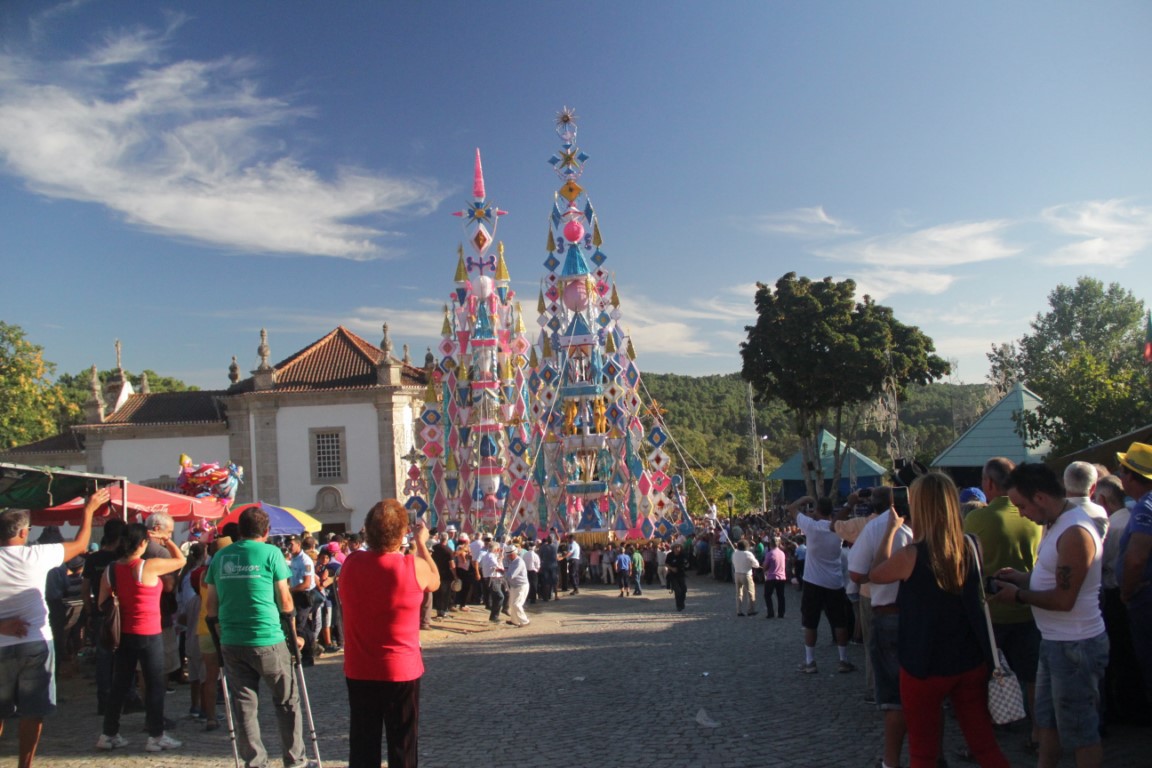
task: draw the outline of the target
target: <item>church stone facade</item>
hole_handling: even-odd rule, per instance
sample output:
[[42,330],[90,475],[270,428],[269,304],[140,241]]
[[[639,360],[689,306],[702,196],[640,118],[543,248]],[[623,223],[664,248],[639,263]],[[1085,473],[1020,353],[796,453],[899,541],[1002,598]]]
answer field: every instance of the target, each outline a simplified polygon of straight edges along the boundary
[[268,337],[262,330],[258,367],[243,381],[234,357],[230,371],[231,386],[227,390],[149,393],[146,378],[137,393],[121,372],[102,388],[94,375],[84,423],[62,434],[4,452],[2,460],[127,476],[128,480],[153,487],[170,488],[176,484],[181,453],[198,462],[233,462],[244,467],[245,475],[235,503],[259,501],[306,510],[331,530],[359,530],[367,510],[382,498],[401,498],[408,465],[402,458],[415,447],[415,421],[421,411],[428,385],[427,369],[411,365],[406,348],[402,359],[395,358],[386,325],[380,347],[341,326],[275,365],[270,365]]

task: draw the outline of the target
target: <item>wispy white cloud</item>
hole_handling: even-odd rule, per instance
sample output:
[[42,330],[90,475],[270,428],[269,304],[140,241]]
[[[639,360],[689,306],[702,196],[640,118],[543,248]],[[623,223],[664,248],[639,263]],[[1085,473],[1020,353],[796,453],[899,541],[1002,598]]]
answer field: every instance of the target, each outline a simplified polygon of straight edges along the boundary
[[829,215],[822,206],[795,208],[787,211],[763,214],[745,219],[746,223],[756,230],[764,234],[783,235],[806,239],[813,239],[858,234],[857,230],[844,222]]
[[106,35],[100,43],[69,61],[57,63],[17,54],[0,55],[0,154],[3,169],[43,196],[101,204],[140,228],[242,252],[304,254],[359,259],[387,256],[396,235],[363,221],[390,215],[418,215],[434,209],[444,197],[433,180],[402,178],[354,168],[339,168],[327,177],[297,160],[275,135],[308,113],[284,99],[262,95],[254,78],[256,63],[243,59],[166,61],[166,37],[183,21],[176,16],[167,31],[132,30]]
[[866,295],[880,303],[894,295],[902,294],[937,295],[945,293],[955,282],[955,276],[940,272],[920,272],[897,269],[874,268],[860,271],[850,275],[857,285],[856,295],[858,300]]
[[973,301],[967,297],[955,303],[941,302],[931,307],[912,308],[903,313],[905,321],[921,326],[929,324],[970,328],[983,327],[1002,327],[1006,321],[1005,315],[1009,309],[999,296],[987,301]]
[[1152,243],[1152,208],[1132,204],[1123,200],[1113,199],[1073,203],[1050,207],[1042,212],[1042,219],[1059,232],[1084,239],[1058,248],[1041,260],[1053,265],[1101,265],[1124,266],[1134,256],[1146,250]]
[[[630,290],[626,285],[619,288],[621,317],[620,325],[631,338],[638,354],[644,357],[651,355],[674,359],[689,357],[732,357],[736,348],[718,336],[727,331],[736,332],[755,319],[752,298],[754,291],[745,295],[722,290],[720,295],[682,301],[663,300]],[[738,297],[735,301],[729,295]]]
[[989,220],[985,221],[951,223],[900,234],[878,236],[816,250],[816,254],[832,260],[880,266],[905,268],[928,267],[949,267],[1008,258],[1019,253],[1021,249],[1006,242],[1003,237],[1004,232],[1013,223],[1007,220]]

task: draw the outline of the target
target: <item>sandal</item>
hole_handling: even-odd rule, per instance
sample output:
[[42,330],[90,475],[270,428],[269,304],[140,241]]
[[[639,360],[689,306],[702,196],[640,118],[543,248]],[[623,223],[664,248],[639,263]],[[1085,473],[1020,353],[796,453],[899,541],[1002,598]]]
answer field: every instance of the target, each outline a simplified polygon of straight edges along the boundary
[[219,721],[216,719],[211,719],[206,722],[205,729],[207,731],[214,731],[219,729],[220,727]]

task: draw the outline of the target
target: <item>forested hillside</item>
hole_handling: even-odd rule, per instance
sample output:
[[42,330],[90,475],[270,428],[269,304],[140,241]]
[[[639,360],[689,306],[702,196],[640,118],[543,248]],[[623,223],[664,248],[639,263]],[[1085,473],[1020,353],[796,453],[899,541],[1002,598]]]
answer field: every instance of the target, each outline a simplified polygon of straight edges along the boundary
[[[646,373],[641,382],[646,405],[655,400],[675,444],[667,449],[675,459],[678,473],[689,465],[707,497],[720,498],[729,491],[747,503],[759,503],[760,484],[755,447],[757,433],[763,449],[764,473],[770,473],[800,447],[791,420],[779,400],[755,405],[755,432],[751,426],[748,385],[736,374],[693,377],[684,375]],[[910,388],[900,406],[900,428],[903,445],[910,447],[916,458],[927,464],[962,433],[994,402],[987,385],[935,383],[927,386]],[[857,436],[841,436],[883,466],[892,466],[887,450],[888,438],[877,419],[866,413]],[[687,482],[690,502],[699,504],[699,492],[692,481]]]

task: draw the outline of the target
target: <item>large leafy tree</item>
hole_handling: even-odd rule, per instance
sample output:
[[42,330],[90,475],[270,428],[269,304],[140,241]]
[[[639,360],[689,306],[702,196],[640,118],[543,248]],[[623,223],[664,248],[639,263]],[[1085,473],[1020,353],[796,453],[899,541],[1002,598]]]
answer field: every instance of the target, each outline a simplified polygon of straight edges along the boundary
[[1014,342],[994,346],[988,355],[995,384],[1021,380],[1044,401],[1038,409],[1016,415],[1017,431],[1034,447],[1049,441],[1052,455],[1062,455],[1140,427],[1152,420],[1152,380],[1142,359],[1144,303],[1116,282],[1106,286],[1100,281],[1087,276],[1079,278],[1074,286],[1059,285],[1048,295],[1049,311],[1033,318],[1030,332]]
[[[821,428],[827,426],[842,439],[854,433],[866,405],[885,394],[898,399],[909,384],[926,384],[949,373],[949,364],[934,353],[934,342],[917,328],[899,322],[890,308],[877,304],[868,295],[856,302],[854,280],[835,281],[828,277],[817,282],[788,272],[772,286],[758,284],[755,300],[758,317],[755,325],[746,327],[747,339],[741,346],[743,377],[752,384],[761,399],[780,398],[791,412],[804,457],[806,484],[813,495],[824,493],[825,481],[815,442]],[[840,481],[843,457],[837,447],[831,487],[834,493]]]
[[44,360],[42,347],[29,341],[21,327],[0,321],[0,449],[6,449],[47,437],[55,432],[57,414],[67,409],[61,390],[52,380],[54,365]]

